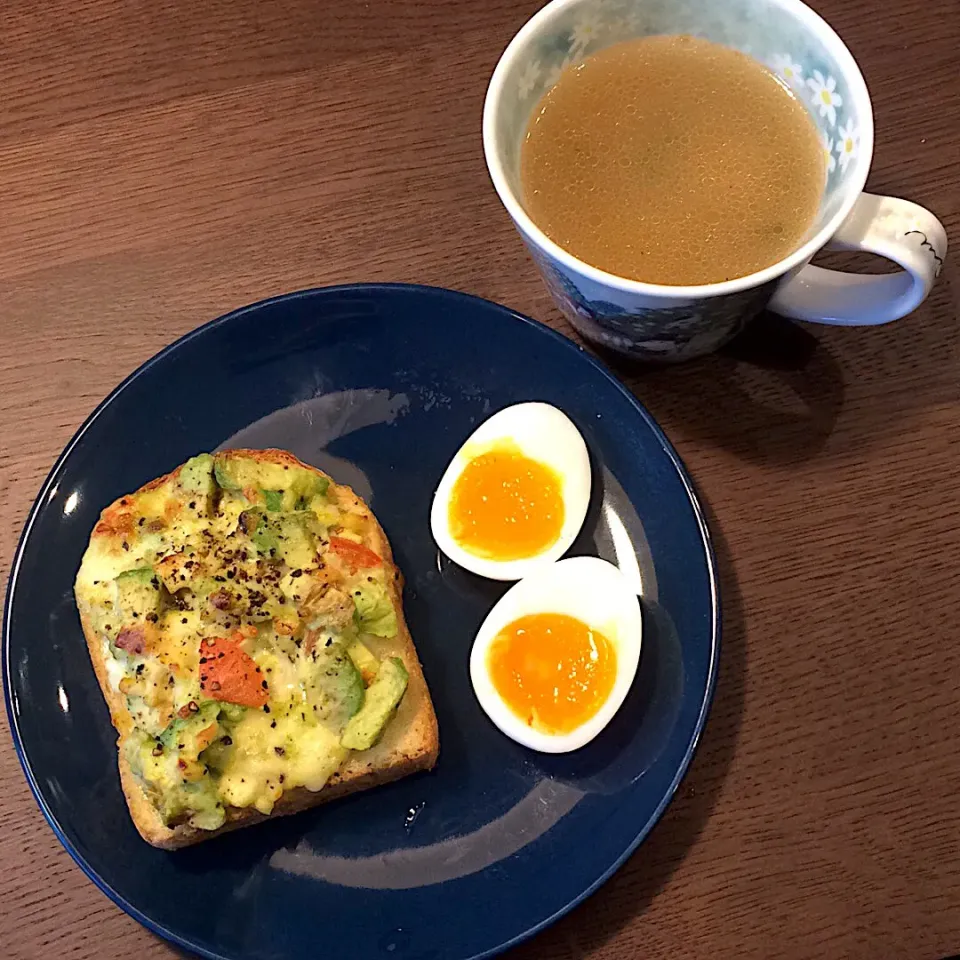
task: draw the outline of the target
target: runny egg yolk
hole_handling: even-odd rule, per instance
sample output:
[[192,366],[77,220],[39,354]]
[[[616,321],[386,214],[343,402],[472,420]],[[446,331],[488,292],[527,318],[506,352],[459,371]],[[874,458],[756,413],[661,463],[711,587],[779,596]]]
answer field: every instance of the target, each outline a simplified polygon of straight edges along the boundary
[[579,727],[595,714],[610,695],[617,672],[616,652],[608,638],[578,619],[565,614],[539,613],[521,617],[508,625],[492,641],[487,658],[490,677],[497,692],[509,708],[533,729],[546,734],[566,734]]
[[564,508],[561,479],[549,466],[525,456],[518,450],[507,446],[486,451],[470,460],[454,483],[449,504],[449,520],[452,537],[463,549],[477,556],[499,561],[524,559],[539,554],[556,542],[563,528]]

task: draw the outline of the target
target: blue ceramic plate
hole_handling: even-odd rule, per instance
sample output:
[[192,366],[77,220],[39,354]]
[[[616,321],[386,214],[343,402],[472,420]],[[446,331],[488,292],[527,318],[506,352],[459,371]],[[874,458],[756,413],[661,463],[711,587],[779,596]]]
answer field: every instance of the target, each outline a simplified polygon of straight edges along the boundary
[[[711,701],[720,639],[712,552],[700,508],[677,456],[648,414],[599,364],[567,339],[500,306],[451,291],[419,287],[366,285],[315,290],[267,301],[223,317],[189,334],[139,369],[98,408],[65,450],[35,502],[14,561],[3,628],[5,693],[13,734],[29,783],[54,831],[84,870],[120,906],[152,930],[203,956],[236,960],[297,960],[322,953],[343,960],[464,960],[494,955],[552,922],[602,883],[643,839],[667,805],[691,759]],[[435,771],[174,853],[151,849],[135,833],[118,786],[114,734],[85,648],[71,592],[74,573],[101,508],[198,452],[226,445],[279,446],[320,467],[366,496],[386,530],[406,579],[405,607],[438,714],[442,751]],[[576,553],[596,553],[618,562],[641,581],[645,619],[641,666],[631,694],[614,721],[594,742],[571,755],[533,754],[501,735],[481,711],[470,689],[467,658],[474,632],[506,585],[481,580],[446,563],[431,540],[428,519],[432,492],[453,453],[478,422],[503,406],[532,399],[556,404],[575,421],[585,438],[594,464],[596,493]]]

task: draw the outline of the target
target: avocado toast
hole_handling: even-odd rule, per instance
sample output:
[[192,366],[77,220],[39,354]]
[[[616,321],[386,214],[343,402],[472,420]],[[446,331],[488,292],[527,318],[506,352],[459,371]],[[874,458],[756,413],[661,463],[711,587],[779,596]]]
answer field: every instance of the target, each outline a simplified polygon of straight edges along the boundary
[[402,581],[381,526],[354,492],[282,450],[234,450],[198,456],[105,509],[93,533],[75,582],[75,593],[90,656],[118,735],[120,778],[132,817],[142,837],[155,846],[175,848],[433,767],[438,751],[437,721],[401,606]]

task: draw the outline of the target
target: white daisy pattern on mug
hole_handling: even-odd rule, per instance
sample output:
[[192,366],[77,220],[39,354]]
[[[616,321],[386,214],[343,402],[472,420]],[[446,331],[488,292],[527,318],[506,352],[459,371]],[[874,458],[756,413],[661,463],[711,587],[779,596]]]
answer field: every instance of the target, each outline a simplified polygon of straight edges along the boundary
[[838,131],[838,138],[836,144],[836,149],[841,170],[846,170],[848,164],[857,156],[859,143],[859,131],[851,119],[846,125],[841,124]]
[[821,133],[820,139],[823,152],[826,169],[828,175],[836,169],[837,164],[837,160],[833,153],[834,141],[825,133]]
[[585,17],[575,23],[572,29],[570,51],[572,53],[582,53],[600,36],[601,25],[594,17]]
[[540,78],[541,72],[541,67],[539,61],[533,60],[526,64],[518,80],[518,91],[519,95],[522,99],[526,99],[536,87]]
[[770,68],[790,86],[797,89],[802,89],[804,80],[802,67],[788,54],[778,54],[771,57]]
[[568,54],[561,62],[554,67],[547,73],[543,87],[544,91],[548,91],[556,85],[563,70],[572,63],[581,61],[582,57],[570,54]]
[[843,101],[836,89],[837,85],[834,76],[825,76],[819,71],[814,69],[812,77],[806,80],[806,85],[810,91],[812,104],[818,111],[821,117],[827,118],[831,126],[836,125],[836,110],[842,105]]

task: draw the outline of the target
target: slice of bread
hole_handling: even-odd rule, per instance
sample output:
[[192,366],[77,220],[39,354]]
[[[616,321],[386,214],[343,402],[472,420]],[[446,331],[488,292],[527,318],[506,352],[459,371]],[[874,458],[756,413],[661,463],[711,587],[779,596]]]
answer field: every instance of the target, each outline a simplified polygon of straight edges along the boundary
[[[368,513],[371,521],[363,542],[381,557],[388,572],[388,589],[396,614],[398,630],[392,638],[364,637],[364,641],[378,658],[393,656],[401,658],[409,675],[408,686],[400,704],[379,742],[369,749],[351,753],[344,764],[318,792],[299,787],[285,791],[267,816],[250,807],[227,807],[225,824],[215,830],[203,830],[185,823],[167,827],[127,762],[123,748],[124,740],[134,726],[125,697],[111,685],[103,649],[103,640],[93,628],[93,621],[79,588],[77,594],[80,617],[92,664],[118,734],[120,782],[135,826],[145,840],[156,847],[174,849],[190,845],[232,830],[283,815],[290,814],[434,767],[439,749],[437,720],[419,660],[402,612],[402,577],[395,565],[388,540],[380,524],[350,488],[330,483],[341,505],[351,502]],[[282,450],[240,450],[228,452],[262,461],[305,468],[321,476],[327,476]],[[111,505],[103,513],[103,518],[115,517],[118,509],[134,504],[139,495],[160,486],[179,471],[175,471]],[[93,536],[106,535],[102,519]]]

